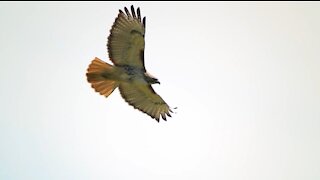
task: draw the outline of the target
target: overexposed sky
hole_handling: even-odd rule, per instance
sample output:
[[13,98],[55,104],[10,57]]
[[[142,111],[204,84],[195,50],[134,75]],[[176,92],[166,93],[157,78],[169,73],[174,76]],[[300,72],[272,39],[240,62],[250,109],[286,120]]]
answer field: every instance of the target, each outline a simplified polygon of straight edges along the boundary
[[[0,153],[0,179],[9,180],[31,179],[36,180],[76,179],[81,180],[123,179],[156,180],[196,179],[207,180],[285,180],[313,180],[320,179],[320,3],[314,2],[123,2],[0,2],[0,9]],[[170,106],[178,108],[172,118],[159,123],[130,106],[123,100],[117,90],[107,99],[94,92],[85,78],[86,68],[95,56],[109,62],[106,45],[109,31],[120,9],[131,4],[141,8],[142,16],[147,16],[145,60],[147,70],[159,79],[162,84],[152,86]]]

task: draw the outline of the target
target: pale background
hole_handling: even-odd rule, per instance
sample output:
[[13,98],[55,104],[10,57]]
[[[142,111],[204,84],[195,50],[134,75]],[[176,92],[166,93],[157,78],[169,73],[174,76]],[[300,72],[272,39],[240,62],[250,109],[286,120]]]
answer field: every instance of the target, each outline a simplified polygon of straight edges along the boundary
[[[0,180],[72,180],[109,180],[133,179],[146,180],[168,179],[235,180],[316,180],[320,178],[320,2],[216,2],[212,3],[180,2],[147,3],[143,2],[41,2],[0,2]],[[160,80],[161,85],[154,85],[155,90],[173,107],[179,107],[173,117],[159,123],[125,103],[117,90],[107,99],[95,93],[86,80],[85,74],[88,65],[95,56],[109,62],[105,45],[109,31],[119,9],[132,4],[141,8],[142,16],[147,16],[146,45],[145,57],[147,69]]]

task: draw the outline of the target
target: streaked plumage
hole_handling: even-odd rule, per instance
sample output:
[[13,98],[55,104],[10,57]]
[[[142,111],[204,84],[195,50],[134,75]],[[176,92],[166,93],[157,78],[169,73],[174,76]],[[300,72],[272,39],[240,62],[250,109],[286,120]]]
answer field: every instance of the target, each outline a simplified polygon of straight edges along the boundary
[[172,111],[166,102],[155,92],[151,86],[151,84],[159,83],[160,84],[158,80],[147,73],[144,63],[145,32],[146,18],[141,19],[140,9],[135,10],[133,6],[131,6],[131,14],[127,8],[124,8],[125,12],[119,9],[119,13],[110,31],[107,44],[109,56],[114,65],[111,65],[97,58],[94,59],[87,70],[87,79],[93,88],[102,95],[108,97],[118,86],[121,95],[127,103],[147,114],[158,121],[159,121],[160,117],[166,121],[166,116],[171,117],[170,113]]

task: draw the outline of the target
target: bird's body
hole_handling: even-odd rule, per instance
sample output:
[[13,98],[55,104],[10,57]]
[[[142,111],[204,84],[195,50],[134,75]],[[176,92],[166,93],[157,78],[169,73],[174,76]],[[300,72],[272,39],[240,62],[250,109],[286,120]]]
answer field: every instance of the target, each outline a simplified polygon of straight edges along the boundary
[[127,8],[125,8],[126,15],[120,10],[117,18],[110,31],[111,33],[108,39],[108,44],[109,58],[115,64],[112,65],[105,62],[96,57],[89,66],[87,74],[87,79],[95,90],[101,94],[107,97],[118,87],[122,96],[125,100],[127,102],[135,108],[138,109],[159,121],[160,116],[166,121],[166,116],[170,116],[171,109],[167,104],[153,89],[151,85],[156,83],[160,83],[157,78],[155,78],[148,73],[144,65],[144,49],[145,43],[144,39],[145,33],[145,16],[141,21],[140,8],[137,9],[137,15],[132,5],[131,7],[131,15]]

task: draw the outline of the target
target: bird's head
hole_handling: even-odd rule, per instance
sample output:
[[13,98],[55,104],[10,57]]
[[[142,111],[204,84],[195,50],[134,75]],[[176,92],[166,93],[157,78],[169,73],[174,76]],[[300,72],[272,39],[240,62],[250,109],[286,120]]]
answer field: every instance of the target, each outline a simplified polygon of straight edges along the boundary
[[153,76],[146,72],[145,74],[145,78],[148,83],[151,84],[160,84],[159,80]]

